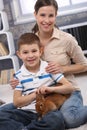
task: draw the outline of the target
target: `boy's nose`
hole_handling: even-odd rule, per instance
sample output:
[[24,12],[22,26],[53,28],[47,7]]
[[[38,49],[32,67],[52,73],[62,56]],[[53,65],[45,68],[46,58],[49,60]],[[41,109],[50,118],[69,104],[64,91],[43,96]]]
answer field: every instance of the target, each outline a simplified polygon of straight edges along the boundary
[[30,53],[29,52],[28,57],[32,57],[33,55],[34,54]]

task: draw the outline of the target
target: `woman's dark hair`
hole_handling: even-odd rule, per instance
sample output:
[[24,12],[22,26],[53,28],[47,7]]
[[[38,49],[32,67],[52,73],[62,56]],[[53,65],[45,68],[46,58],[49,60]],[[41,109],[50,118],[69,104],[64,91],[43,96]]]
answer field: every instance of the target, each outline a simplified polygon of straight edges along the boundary
[[[34,7],[36,13],[38,13],[39,9],[44,6],[53,6],[55,9],[56,14],[58,10],[58,5],[56,1],[57,0],[37,0]],[[35,33],[38,31],[38,27],[37,22],[33,28],[32,27],[32,32]]]

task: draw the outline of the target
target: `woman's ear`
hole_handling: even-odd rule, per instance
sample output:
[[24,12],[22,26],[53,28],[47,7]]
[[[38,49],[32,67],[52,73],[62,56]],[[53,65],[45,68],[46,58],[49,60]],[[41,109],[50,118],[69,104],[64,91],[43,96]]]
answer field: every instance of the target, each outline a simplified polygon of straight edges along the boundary
[[34,10],[34,15],[36,18],[36,12]]

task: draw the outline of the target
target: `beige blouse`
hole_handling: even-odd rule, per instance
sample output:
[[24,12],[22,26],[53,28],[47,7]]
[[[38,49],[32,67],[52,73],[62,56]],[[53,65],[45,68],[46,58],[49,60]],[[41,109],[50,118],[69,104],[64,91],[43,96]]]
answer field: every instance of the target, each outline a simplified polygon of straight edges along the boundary
[[[51,61],[55,61],[61,65],[63,66],[68,65],[72,64],[71,63],[71,59],[72,59],[74,63],[78,64],[82,64],[87,65],[87,59],[84,55],[81,48],[78,44],[78,43],[74,37],[70,34],[63,31],[59,30],[56,28],[54,28],[53,34],[49,42],[44,48],[44,53],[42,57],[45,61],[49,62]],[[71,82],[75,85],[76,85],[76,81],[75,80],[74,75],[70,74],[65,74],[65,77]]]

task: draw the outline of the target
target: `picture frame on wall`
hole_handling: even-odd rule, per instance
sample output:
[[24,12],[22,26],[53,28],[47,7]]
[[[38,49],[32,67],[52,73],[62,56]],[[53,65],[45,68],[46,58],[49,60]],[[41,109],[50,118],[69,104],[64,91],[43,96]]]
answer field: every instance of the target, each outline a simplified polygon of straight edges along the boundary
[[4,8],[3,0],[0,0],[0,10],[1,12]]
[[9,26],[8,19],[7,15],[5,11],[0,11],[0,32],[7,31],[9,30]]
[[0,32],[3,28],[2,19],[1,17],[1,13],[0,15]]

